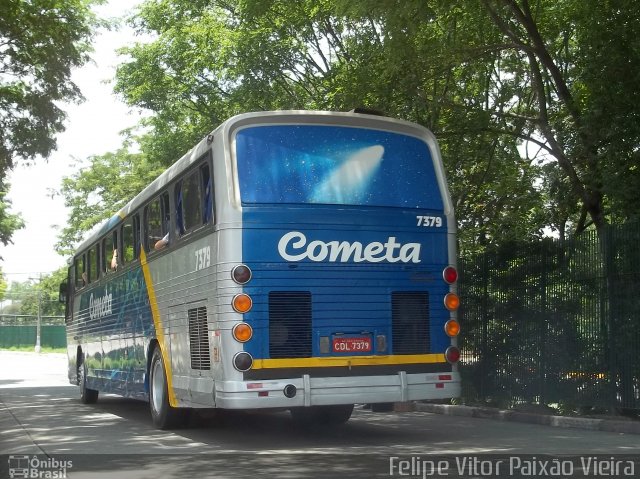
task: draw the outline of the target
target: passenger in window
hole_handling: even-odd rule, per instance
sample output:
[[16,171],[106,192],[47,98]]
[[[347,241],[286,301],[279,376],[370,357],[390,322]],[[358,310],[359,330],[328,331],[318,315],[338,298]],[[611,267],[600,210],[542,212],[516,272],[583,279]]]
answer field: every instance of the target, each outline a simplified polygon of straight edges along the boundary
[[116,271],[118,267],[118,254],[117,249],[114,249],[110,265],[112,271]]
[[156,242],[154,246],[154,250],[159,251],[165,248],[169,243],[169,233],[167,233],[164,237]]

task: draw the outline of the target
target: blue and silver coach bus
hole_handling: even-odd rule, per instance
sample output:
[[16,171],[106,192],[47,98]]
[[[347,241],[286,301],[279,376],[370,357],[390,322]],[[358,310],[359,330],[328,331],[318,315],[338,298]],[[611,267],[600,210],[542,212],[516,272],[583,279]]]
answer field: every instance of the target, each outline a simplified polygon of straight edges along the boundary
[[456,281],[455,222],[437,142],[427,129],[408,122],[362,113],[282,111],[244,114],[226,120],[82,243],[72,260],[66,287],[69,381],[80,386],[82,402],[96,402],[99,391],[148,400],[154,424],[161,428],[179,426],[191,408],[253,409],[286,407],[300,421],[344,422],[349,419],[355,402],[372,404],[457,397],[460,391]]

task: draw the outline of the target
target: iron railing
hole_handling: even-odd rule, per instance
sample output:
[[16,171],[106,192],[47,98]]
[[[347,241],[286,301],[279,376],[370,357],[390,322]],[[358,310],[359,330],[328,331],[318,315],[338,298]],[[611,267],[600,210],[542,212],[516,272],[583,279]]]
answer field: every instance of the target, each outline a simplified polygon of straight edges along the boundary
[[530,244],[514,243],[460,260],[461,277],[460,282],[464,388],[465,396],[487,401],[493,400],[545,404],[556,404],[566,407],[601,407],[609,409],[640,409],[640,223],[607,228],[603,233],[587,232],[570,241],[547,239]]

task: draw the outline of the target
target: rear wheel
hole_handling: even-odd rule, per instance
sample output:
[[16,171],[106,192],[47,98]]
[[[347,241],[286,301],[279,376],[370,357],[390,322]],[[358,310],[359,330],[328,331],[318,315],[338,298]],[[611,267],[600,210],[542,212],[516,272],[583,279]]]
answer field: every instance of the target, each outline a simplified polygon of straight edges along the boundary
[[80,387],[80,399],[82,403],[87,404],[91,404],[96,403],[99,394],[97,390],[87,388],[87,368],[84,362],[78,366],[78,383]]
[[160,429],[168,429],[183,426],[188,418],[188,410],[176,408],[172,407],[169,403],[168,396],[168,389],[165,369],[161,351],[159,347],[156,347],[153,353],[150,368],[149,395],[150,409],[154,425]]
[[337,425],[346,423],[350,419],[355,405],[351,404],[349,405],[341,405],[319,406],[292,408],[291,413],[294,420],[298,424],[306,426],[311,425]]

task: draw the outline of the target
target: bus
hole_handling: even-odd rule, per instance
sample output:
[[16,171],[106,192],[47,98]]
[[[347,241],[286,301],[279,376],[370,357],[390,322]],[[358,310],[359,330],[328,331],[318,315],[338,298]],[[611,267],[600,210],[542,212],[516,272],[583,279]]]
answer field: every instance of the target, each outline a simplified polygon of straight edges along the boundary
[[241,114],[223,122],[80,244],[69,264],[68,280],[61,288],[61,299],[66,302],[69,381],[80,386],[80,400],[93,404],[101,391],[148,401],[156,428],[182,427],[192,409],[288,409],[297,422],[346,423],[356,404],[382,404],[457,397],[460,393],[457,338],[459,332],[454,213],[436,140],[426,128],[412,123],[356,110],[349,112],[281,111]]

